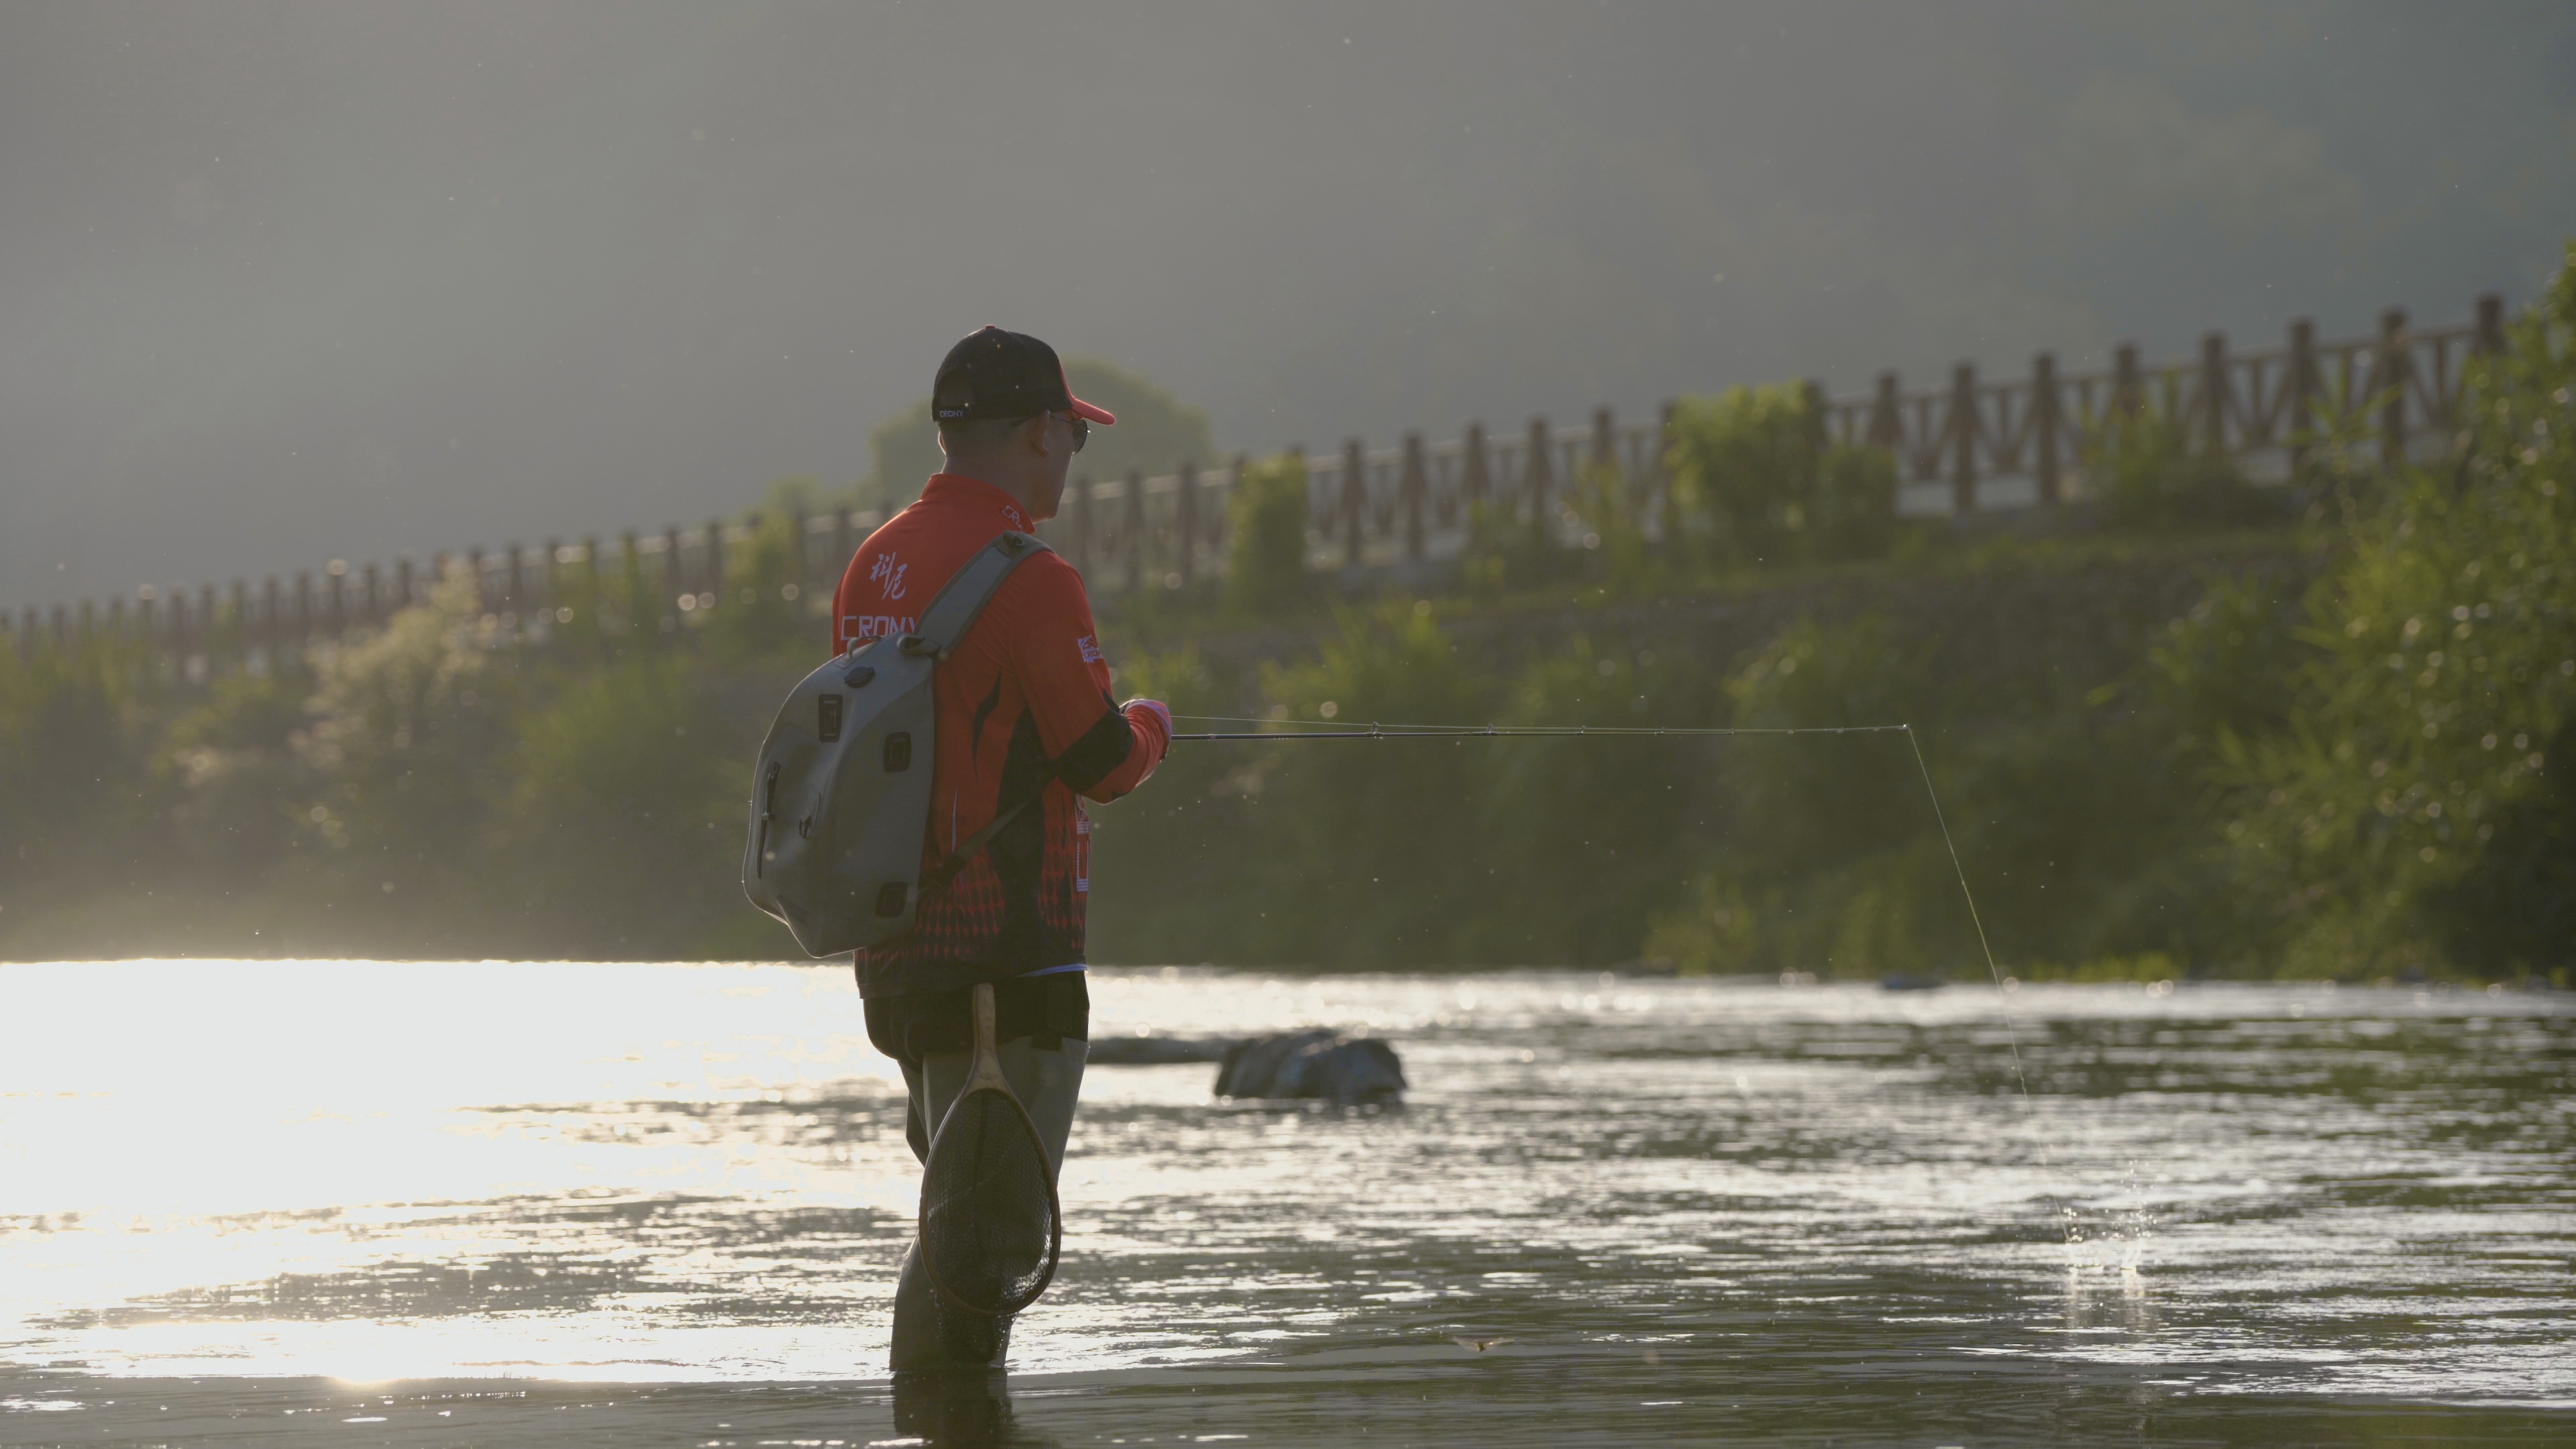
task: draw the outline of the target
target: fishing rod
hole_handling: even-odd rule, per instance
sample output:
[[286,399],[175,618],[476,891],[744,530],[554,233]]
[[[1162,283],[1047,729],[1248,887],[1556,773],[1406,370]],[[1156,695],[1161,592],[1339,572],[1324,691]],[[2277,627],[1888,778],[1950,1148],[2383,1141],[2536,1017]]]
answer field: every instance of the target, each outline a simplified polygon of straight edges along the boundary
[[1911,731],[1908,724],[1797,728],[1757,727],[1544,726],[1370,724],[1365,728],[1303,728],[1305,722],[1260,720],[1251,718],[1173,715],[1173,719],[1212,723],[1266,724],[1275,727],[1257,731],[1174,733],[1172,741],[1275,741],[1293,739],[1398,739],[1672,737],[1830,735]]

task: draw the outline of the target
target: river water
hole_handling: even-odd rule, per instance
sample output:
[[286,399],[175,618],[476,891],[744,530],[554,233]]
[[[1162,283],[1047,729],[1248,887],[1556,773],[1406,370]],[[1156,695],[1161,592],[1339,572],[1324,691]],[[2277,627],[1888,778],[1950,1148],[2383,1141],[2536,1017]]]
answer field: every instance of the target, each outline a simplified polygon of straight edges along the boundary
[[2576,1196],[2569,1174],[2576,1003],[2553,993],[2245,986],[1880,989],[1542,974],[1304,977],[1176,969],[1094,973],[1095,1034],[1232,1035],[1320,1023],[1389,1037],[1414,1084],[1401,1108],[1349,1110],[1211,1100],[1212,1066],[1093,1067],[1063,1183],[1067,1243],[1058,1286],[1021,1322],[1010,1377],[892,1391],[882,1370],[891,1269],[909,1232],[916,1178],[894,1069],[868,1047],[846,974],[803,966],[145,962],[0,967],[0,1443],[157,1444],[2027,1443],[2452,1437],[2528,1443],[2576,1441]]

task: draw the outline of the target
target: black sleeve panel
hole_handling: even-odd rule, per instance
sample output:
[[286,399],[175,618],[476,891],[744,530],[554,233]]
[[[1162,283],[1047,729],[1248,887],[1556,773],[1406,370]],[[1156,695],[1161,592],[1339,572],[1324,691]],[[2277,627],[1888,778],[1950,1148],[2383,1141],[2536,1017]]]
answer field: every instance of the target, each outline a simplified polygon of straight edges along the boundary
[[1057,775],[1078,794],[1089,790],[1125,762],[1134,746],[1133,731],[1124,713],[1104,694],[1105,711],[1101,719],[1072,744],[1057,761]]

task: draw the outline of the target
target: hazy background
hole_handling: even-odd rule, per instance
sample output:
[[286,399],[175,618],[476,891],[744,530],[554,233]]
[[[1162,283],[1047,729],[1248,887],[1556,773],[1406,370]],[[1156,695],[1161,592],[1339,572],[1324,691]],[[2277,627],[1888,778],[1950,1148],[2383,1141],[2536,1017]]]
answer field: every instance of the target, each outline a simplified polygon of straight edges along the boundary
[[1259,4],[613,5],[13,4],[0,9],[0,607],[449,547],[730,513],[784,474],[844,483],[866,471],[868,428],[920,396],[946,343],[990,320],[1135,368],[1209,411],[1227,450],[1553,414],[1798,373],[1857,391],[1885,364],[1924,379],[1961,356],[2003,373],[2044,345],[2080,365],[2122,337],[2176,355],[2206,326],[2269,342],[2293,314],[2357,333],[2389,302],[2449,322],[2484,288],[2529,297],[2576,223],[2576,8],[2561,4],[1881,5]]

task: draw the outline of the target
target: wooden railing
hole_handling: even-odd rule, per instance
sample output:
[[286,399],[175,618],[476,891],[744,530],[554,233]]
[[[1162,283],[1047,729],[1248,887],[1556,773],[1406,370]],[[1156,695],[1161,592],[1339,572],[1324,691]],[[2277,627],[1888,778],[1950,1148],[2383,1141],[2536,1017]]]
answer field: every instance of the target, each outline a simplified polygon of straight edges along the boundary
[[[2467,355],[2503,345],[2503,301],[2486,295],[2467,324],[2417,330],[2392,309],[2372,336],[2320,342],[2307,322],[2292,323],[2283,346],[2235,352],[2214,332],[2188,361],[2147,368],[2125,344],[2109,369],[2062,374],[2044,351],[2024,379],[1988,383],[1963,362],[1943,387],[1908,389],[1889,371],[1867,395],[1833,397],[1807,383],[1830,443],[1887,449],[1899,464],[1899,513],[1934,515],[2059,505],[2083,496],[2083,466],[2119,415],[2153,407],[2194,446],[2226,452],[2255,480],[2289,478],[2320,433],[2365,430],[2382,458],[2431,458],[2452,446]],[[445,554],[266,578],[256,590],[243,580],[23,611],[16,623],[0,612],[0,629],[22,654],[104,633],[144,642],[187,680],[373,628],[458,568],[475,580],[486,619],[507,638],[543,640],[569,607],[564,571],[618,584],[630,628],[680,634],[745,601],[742,553],[757,527],[712,520],[697,528]],[[1574,543],[1583,527],[1566,500],[1587,469],[1612,470],[1648,531],[1663,514],[1670,404],[1655,421],[1623,421],[1599,407],[1587,424],[1558,429],[1535,416],[1517,436],[1490,435],[1479,424],[1442,443],[1409,432],[1396,447],[1372,448],[1354,437],[1335,453],[1307,456],[1310,567],[1423,569],[1459,552],[1474,507],[1554,528]],[[1060,516],[1040,529],[1103,592],[1179,587],[1224,571],[1229,500],[1246,461],[1239,459],[1158,477],[1075,478]],[[857,544],[883,519],[874,509],[791,519],[788,580],[761,579],[817,616]]]

